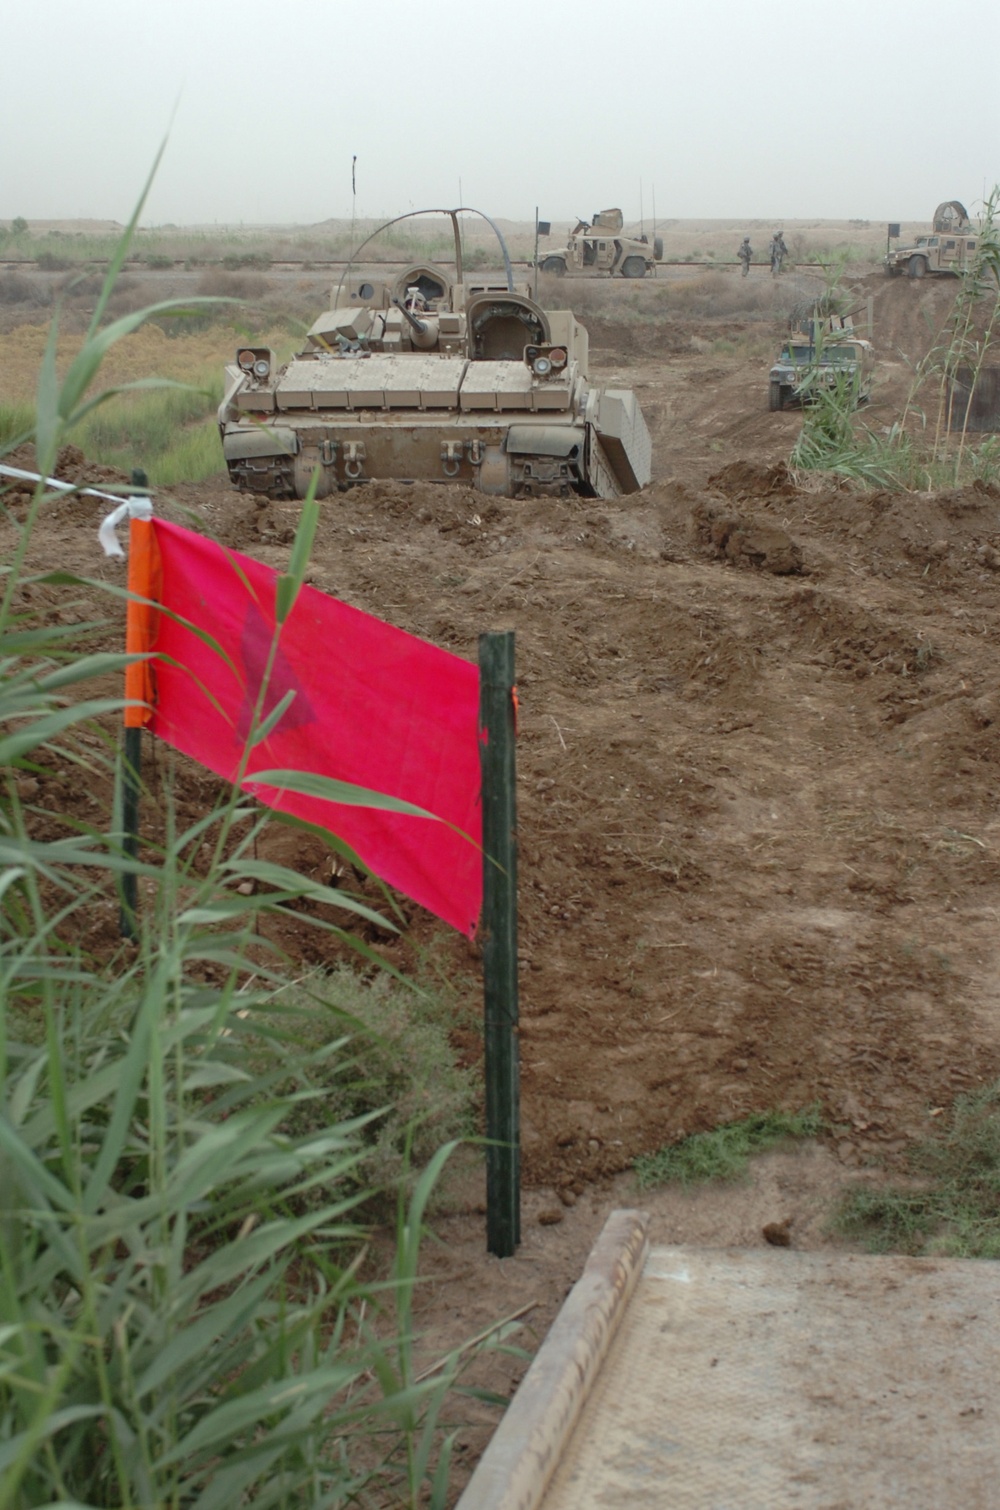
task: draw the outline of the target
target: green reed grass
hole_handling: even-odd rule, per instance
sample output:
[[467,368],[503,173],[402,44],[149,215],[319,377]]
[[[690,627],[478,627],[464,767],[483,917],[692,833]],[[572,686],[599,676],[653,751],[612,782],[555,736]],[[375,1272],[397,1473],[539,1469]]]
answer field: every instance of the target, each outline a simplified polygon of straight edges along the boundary
[[[128,857],[115,813],[91,823],[41,805],[35,778],[64,767],[99,790],[115,779],[115,738],[125,654],[99,649],[108,623],[45,624],[21,594],[33,582],[76,595],[104,590],[110,616],[125,589],[56,572],[25,575],[36,524],[52,501],[40,485],[0,577],[0,1310],[0,1510],[158,1506],[160,1510],[427,1505],[444,1510],[451,1446],[443,1414],[466,1354],[459,1350],[418,1374],[413,1302],[428,1201],[451,1149],[448,1144],[400,1186],[396,1257],[390,1276],[376,1285],[360,1277],[366,1234],[359,1212],[375,1195],[362,1161],[383,1115],[371,1062],[354,1045],[366,1027],[312,982],[310,1009],[327,1017],[330,1032],[303,1036],[284,961],[268,945],[258,920],[274,912],[351,942],[358,922],[393,928],[360,899],[254,857],[264,817],[235,785],[218,805],[185,824],[166,794],[161,840]],[[85,344],[61,384],[55,378],[55,328],[42,365],[33,427],[41,471],[50,472],[59,448],[108,402],[93,386],[108,346],[141,322],[142,314],[100,326],[142,203],[114,258]],[[142,896],[136,941],[98,957],[86,946],[93,922],[114,911],[123,875],[135,875]],[[277,594],[283,623],[304,579],[318,507],[309,499]],[[332,1075],[345,1094],[324,1117]]]

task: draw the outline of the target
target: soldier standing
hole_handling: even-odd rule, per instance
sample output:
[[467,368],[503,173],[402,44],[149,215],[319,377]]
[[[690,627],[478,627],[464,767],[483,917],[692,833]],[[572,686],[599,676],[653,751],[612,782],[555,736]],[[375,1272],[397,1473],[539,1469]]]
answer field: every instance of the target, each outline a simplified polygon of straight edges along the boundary
[[737,255],[742,264],[742,276],[746,277],[749,273],[749,269],[753,256],[753,251],[750,242],[749,236],[744,236],[743,240],[738,250]]
[[770,246],[770,257],[772,276],[777,276],[781,273],[783,261],[788,254],[788,249],[783,238],[783,234],[780,230],[773,235]]

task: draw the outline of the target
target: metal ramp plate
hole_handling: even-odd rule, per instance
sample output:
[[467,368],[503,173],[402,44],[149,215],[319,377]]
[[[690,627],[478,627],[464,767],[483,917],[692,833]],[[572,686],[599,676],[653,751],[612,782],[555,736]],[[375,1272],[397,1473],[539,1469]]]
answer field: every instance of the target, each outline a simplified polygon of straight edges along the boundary
[[615,1213],[494,1436],[460,1504],[462,1510],[869,1510],[989,1509],[1000,1502],[1000,1267],[998,1263],[762,1250],[644,1249],[636,1239],[640,1213]]
[[985,1507],[1000,1504],[1000,1406],[994,1384],[1000,1369],[1000,1268],[997,1264],[769,1251],[733,1251],[654,1248],[546,1496],[543,1510],[669,1506],[674,1510],[772,1510],[791,1506],[830,1510],[900,1506],[910,1510]]

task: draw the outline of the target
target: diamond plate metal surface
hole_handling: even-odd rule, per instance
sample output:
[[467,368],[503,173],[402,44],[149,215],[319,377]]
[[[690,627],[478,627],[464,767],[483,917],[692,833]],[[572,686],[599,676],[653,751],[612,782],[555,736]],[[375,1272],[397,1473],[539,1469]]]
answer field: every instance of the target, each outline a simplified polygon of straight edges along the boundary
[[898,1506],[911,1510],[989,1510],[1000,1502],[1000,1264],[785,1252],[654,1248],[541,1506],[545,1510],[630,1510],[633,1506],[696,1510],[877,1510]]

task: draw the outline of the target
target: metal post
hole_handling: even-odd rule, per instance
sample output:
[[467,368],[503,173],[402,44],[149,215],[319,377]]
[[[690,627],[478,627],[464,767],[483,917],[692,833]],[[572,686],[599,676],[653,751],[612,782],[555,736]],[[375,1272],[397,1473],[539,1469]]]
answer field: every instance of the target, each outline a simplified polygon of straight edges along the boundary
[[512,1256],[520,1240],[520,1123],[517,951],[517,892],[514,633],[484,633],[479,638],[481,767],[482,773],[484,876],[483,923],[483,965],[484,981],[487,1203],[487,1248],[498,1257]]
[[534,254],[534,258],[533,265],[534,269],[532,297],[537,301],[538,293],[538,257],[539,235],[539,221],[538,206],[536,206],[535,219]]
[[[138,856],[141,747],[141,728],[125,726],[124,733],[122,775],[122,848],[125,858],[134,862]],[[125,870],[121,877],[120,935],[123,939],[134,940],[137,935],[137,877],[134,871]]]

